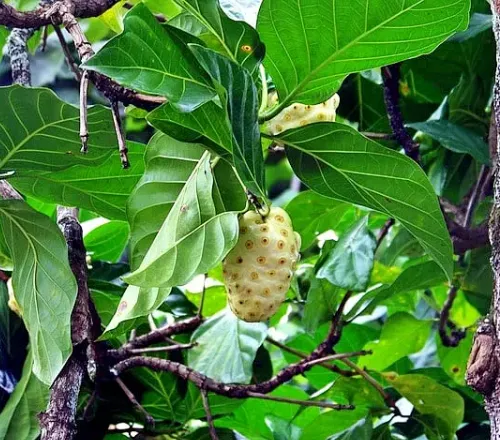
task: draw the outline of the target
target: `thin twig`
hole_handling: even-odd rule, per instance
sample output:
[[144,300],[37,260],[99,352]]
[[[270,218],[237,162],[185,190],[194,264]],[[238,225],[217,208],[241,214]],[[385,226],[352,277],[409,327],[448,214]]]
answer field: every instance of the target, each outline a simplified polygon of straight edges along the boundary
[[130,350],[145,347],[147,347],[156,343],[164,342],[169,337],[176,334],[186,333],[195,329],[203,322],[202,318],[199,316],[195,316],[195,317],[160,328],[138,337],[126,343],[120,348],[115,350],[111,350],[108,352],[109,356],[116,358],[122,358],[127,356]]
[[[278,347],[283,350],[295,355],[303,359],[308,357],[308,355],[302,352],[291,347],[289,347],[282,343],[268,336],[266,337],[266,341]],[[347,371],[339,368],[338,366],[325,363],[322,363],[318,365],[335,373],[339,374],[343,376],[350,377],[357,374],[350,371]]]
[[206,289],[207,274],[204,274],[203,277],[203,286],[201,295],[201,299],[199,308],[197,314],[197,315],[201,320],[202,316],[203,308],[205,299]]
[[377,235],[376,248],[378,249],[384,239],[388,233],[391,227],[395,224],[395,219],[391,218],[386,221],[384,225],[380,230],[378,236]]
[[384,390],[383,386],[370,375],[367,371],[360,367],[349,359],[340,360],[354,370],[366,380],[369,384],[373,386],[382,397],[385,401],[386,405],[392,408],[396,408],[395,403],[389,394]]
[[297,399],[287,398],[252,392],[249,392],[247,397],[260,399],[286,403],[291,404],[295,404],[306,407],[316,407],[327,408],[337,410],[352,410],[355,408],[353,405],[349,405],[335,404],[327,402],[307,400],[301,400]]
[[81,76],[80,87],[80,127],[81,151],[83,153],[88,153],[88,140],[89,136],[87,120],[87,116],[88,110],[87,105],[88,83],[88,71],[84,71]]
[[368,355],[373,353],[370,351],[361,350],[356,352],[342,353],[334,354],[311,360],[308,360],[305,364],[308,368],[322,363],[330,361],[341,360],[351,357],[363,356]]
[[125,136],[122,128],[121,117],[120,117],[118,101],[114,100],[110,100],[114,126],[117,137],[119,153],[122,166],[125,169],[129,168],[130,164],[128,156],[128,149],[126,143]]
[[205,412],[211,440],[219,440],[216,431],[213,420],[212,414],[210,408],[207,391],[203,389],[200,389],[203,405]]
[[154,427],[155,422],[154,419],[144,408],[138,401],[133,393],[119,377],[115,377],[115,380],[126,396],[133,406],[141,412],[144,416],[146,425],[151,428]]
[[41,45],[41,51],[44,52],[45,52],[47,44],[48,34],[48,25],[47,25],[43,27],[43,31]]
[[81,73],[77,65],[65,40],[63,33],[58,25],[54,25],[53,27],[62,49],[65,56],[65,59],[70,69],[74,74],[77,81],[80,82],[81,80]]
[[395,138],[394,134],[385,133],[367,132],[360,132],[362,135],[370,139],[377,140],[394,140]]
[[449,324],[449,315],[455,299],[457,295],[459,289],[457,285],[453,284],[449,288],[445,302],[439,316],[439,334],[442,342],[444,346],[451,347],[456,347],[465,336],[465,331],[458,329],[452,328],[450,336],[447,331]]
[[131,354],[139,354],[157,352],[166,352],[180,350],[193,348],[192,347],[196,345],[193,343],[189,343],[191,344],[179,344],[161,347],[152,347],[136,349],[131,349],[127,351]]

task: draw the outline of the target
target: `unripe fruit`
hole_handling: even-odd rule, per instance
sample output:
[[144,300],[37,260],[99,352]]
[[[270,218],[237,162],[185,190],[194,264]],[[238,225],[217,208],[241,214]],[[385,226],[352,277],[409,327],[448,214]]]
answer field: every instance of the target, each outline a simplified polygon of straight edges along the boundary
[[287,130],[319,122],[333,122],[336,118],[336,109],[338,108],[340,100],[339,95],[335,93],[331,98],[324,102],[316,105],[307,105],[299,103],[295,103],[287,107],[276,116],[264,124],[262,128],[264,133],[272,135],[277,135]]
[[300,235],[293,231],[291,220],[287,213],[282,208],[271,208],[269,214],[263,219],[260,214],[250,211],[244,214],[239,220],[240,232],[238,242],[229,253],[223,263],[223,274],[230,307],[234,314],[245,321],[252,322],[264,321],[274,314],[285,299],[292,277],[295,266],[299,258],[300,241]]

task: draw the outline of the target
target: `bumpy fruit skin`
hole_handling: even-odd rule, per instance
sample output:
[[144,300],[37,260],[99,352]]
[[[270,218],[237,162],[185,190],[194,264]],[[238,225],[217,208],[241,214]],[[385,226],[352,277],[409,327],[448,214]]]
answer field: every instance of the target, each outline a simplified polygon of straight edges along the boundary
[[250,322],[264,321],[274,314],[285,299],[286,294],[289,288],[295,266],[299,258],[300,240],[300,235],[293,231],[291,220],[287,213],[282,208],[271,208],[269,214],[263,219],[257,212],[250,211],[241,216],[239,224],[240,232],[237,244],[229,253],[223,263],[223,273],[230,307],[234,314],[243,320]]
[[340,99],[338,94],[335,94],[325,102],[315,105],[308,105],[297,103],[290,105],[265,124],[262,129],[266,134],[277,135],[287,130],[308,125],[318,122],[333,122],[336,118],[336,110],[339,105]]

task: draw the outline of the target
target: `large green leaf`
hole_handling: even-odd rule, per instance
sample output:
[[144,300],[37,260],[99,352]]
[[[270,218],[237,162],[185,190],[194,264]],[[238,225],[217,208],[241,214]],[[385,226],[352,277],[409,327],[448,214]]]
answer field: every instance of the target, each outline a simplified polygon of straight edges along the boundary
[[133,142],[127,142],[131,167],[124,170],[121,164],[117,150],[103,163],[94,167],[80,165],[64,170],[45,173],[23,172],[21,176],[15,176],[9,179],[15,188],[23,194],[28,195],[49,203],[57,203],[67,206],[77,206],[94,212],[106,218],[120,220],[126,220],[126,202],[134,187],[144,172],[144,145]]
[[[127,213],[131,229],[131,263],[132,269],[137,269],[170,211],[184,185],[204,151],[200,144],[185,143],[177,141],[163,134],[156,134],[149,142],[145,157],[146,165],[145,173],[133,191],[129,199],[127,207]],[[236,176],[228,164],[224,161],[219,161],[214,170],[217,187],[222,192],[226,210],[241,210],[245,205],[245,196]]]
[[226,111],[212,100],[193,111],[188,113],[183,112],[179,112],[169,103],[164,104],[147,115],[147,120],[152,126],[178,140],[190,142],[197,141],[206,143],[211,149],[219,155],[225,157],[232,155],[233,147],[233,139],[231,130]]
[[170,287],[184,284],[197,274],[204,273],[219,263],[236,243],[238,236],[238,211],[227,211],[212,172],[209,153],[205,152],[195,167],[178,196],[167,217],[138,269],[124,279],[130,284],[142,287]]
[[448,440],[453,439],[456,430],[461,422],[462,424],[464,413],[464,402],[462,397],[457,393],[439,384],[429,377],[418,374],[412,374],[399,376],[389,382],[401,395],[409,400],[421,414],[431,416],[442,422],[440,431],[444,431],[445,436],[439,437]]
[[346,289],[356,291],[362,291],[366,289],[369,281],[374,262],[374,256],[376,245],[376,240],[374,236],[368,228],[368,216],[366,216],[354,224],[350,230],[343,234],[331,252],[328,254],[317,272],[317,277],[321,279],[326,279],[334,285]]
[[234,21],[228,17],[219,5],[219,0],[176,0],[178,4],[191,14],[201,25],[205,29],[198,35],[212,48],[222,53],[233,61],[237,62],[252,71],[264,56],[264,48],[255,29],[243,21]]
[[57,226],[47,217],[30,208],[25,202],[17,200],[2,200],[0,204],[0,225],[10,251],[14,265],[13,280],[13,289],[21,310],[23,321],[29,333],[34,359],[33,371],[42,382],[50,385],[61,369],[71,353],[72,349],[70,326],[70,320],[77,289],[75,279],[68,262],[66,244]]
[[288,131],[272,139],[288,146],[287,154],[291,164],[298,177],[313,190],[325,196],[367,207],[386,214],[400,221],[419,241],[433,259],[439,264],[450,279],[453,271],[452,245],[436,195],[426,175],[414,161],[399,153],[384,147],[364,137],[347,125],[336,123],[320,123]]
[[252,376],[252,366],[257,350],[263,342],[267,333],[267,326],[263,323],[248,323],[238,319],[229,309],[225,309],[209,319],[198,328],[193,334],[191,340],[197,345],[188,351],[188,366],[218,381],[225,383],[249,383]]
[[39,434],[39,427],[38,414],[46,408],[47,403],[49,396],[49,387],[43,383],[34,375],[32,370],[33,364],[33,356],[30,350],[25,361],[21,378],[2,411],[0,414],[0,440],[35,440]]
[[283,104],[293,101],[314,104],[325,100],[336,91],[347,74],[389,64],[430,52],[455,32],[467,28],[470,0],[411,0],[403,2],[389,2],[382,0],[364,0],[354,3],[348,0],[311,0],[306,2],[281,0],[268,0],[263,2],[259,12],[257,29],[266,46],[265,66],[276,84],[280,98]]
[[87,154],[80,154],[81,142],[79,135],[79,109],[62,101],[50,89],[36,88],[26,88],[16,85],[8,87],[0,87],[0,101],[4,103],[0,116],[0,170],[11,169],[21,173],[26,170],[35,171],[53,171],[65,169],[77,164],[97,165],[101,163],[111,154],[116,143],[116,135],[112,125],[111,112],[102,106],[91,107],[88,112],[89,150]]
[[122,84],[143,92],[167,97],[172,104],[185,111],[189,111],[210,100],[215,96],[215,92],[210,83],[210,79],[199,65],[180,36],[181,31],[166,25],[162,27],[144,4],[138,4],[127,14],[124,20],[124,32],[111,40],[94,56],[84,64],[85,69],[95,70],[112,78]]
[[431,120],[424,122],[407,124],[408,127],[424,132],[441,143],[446,148],[455,152],[469,154],[482,164],[490,164],[489,151],[488,145],[479,134],[446,120]]
[[264,162],[258,120],[258,96],[256,87],[249,72],[244,68],[215,52],[197,45],[190,45],[191,49],[204,67],[218,84],[221,101],[227,105],[228,116],[234,139],[233,146],[233,155],[235,167],[243,182],[249,189],[258,195],[265,197]]
[[388,318],[382,329],[380,337],[377,342],[370,342],[365,345],[364,350],[371,350],[373,354],[360,359],[359,366],[378,371],[384,370],[398,360],[410,354],[420,351],[424,346],[429,336],[432,324],[432,321],[425,321],[416,319],[412,315],[405,313],[396,313]]
[[301,236],[302,240],[301,249],[306,249],[313,244],[317,235],[331,229],[338,233],[344,232],[346,228],[350,226],[356,218],[356,213],[354,208],[348,204],[336,201],[311,191],[305,191],[300,193],[287,204],[286,209],[291,218],[294,228]]

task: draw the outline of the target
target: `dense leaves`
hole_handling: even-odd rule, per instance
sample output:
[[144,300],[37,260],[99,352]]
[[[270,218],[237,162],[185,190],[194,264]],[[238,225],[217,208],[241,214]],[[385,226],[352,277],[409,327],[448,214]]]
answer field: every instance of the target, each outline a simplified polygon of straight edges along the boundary
[[[97,365],[98,381],[85,379],[78,396],[67,386],[62,404],[78,400],[76,436],[123,440],[129,437],[212,439],[201,389],[210,383],[201,374],[221,383],[207,397],[218,438],[222,440],[372,440],[460,440],[489,438],[489,424],[481,396],[466,386],[465,372],[478,320],[489,312],[494,282],[490,269],[491,247],[485,243],[493,192],[489,142],[495,58],[490,5],[482,0],[358,0],[306,0],[136,0],[117,2],[100,17],[77,19],[96,53],[81,68],[93,71],[87,101],[104,105],[123,92],[137,104],[120,110],[131,168],[122,169],[111,112],[100,105],[88,106],[89,153],[81,154],[80,124],[79,85],[65,62],[57,35],[49,27],[46,50],[41,52],[42,30],[37,30],[29,40],[32,82],[49,88],[0,87],[0,173],[22,196],[23,200],[0,200],[0,439],[36,440],[40,430],[37,413],[46,409],[50,387],[71,352],[71,314],[76,292],[75,278],[68,264],[68,249],[56,224],[58,205],[78,207],[87,254],[87,282],[101,325],[97,363],[78,358],[91,377]],[[240,321],[227,306],[227,264],[221,263],[245,229],[238,219],[252,209],[252,227],[265,234],[268,208],[282,207],[292,219],[294,231],[301,235],[301,258],[295,263],[285,300],[264,324]],[[119,376],[154,422],[150,424],[108,373],[121,361],[131,364],[146,356],[156,367],[132,367]],[[445,329],[464,332],[457,347],[444,346],[438,320],[452,283],[457,289]],[[241,291],[241,301],[256,290],[267,296],[263,278],[254,269],[231,280],[235,287],[242,275],[249,288]],[[279,386],[269,394],[232,398],[222,395],[251,383],[253,391],[270,378]],[[349,353],[346,359],[318,363],[305,371],[292,364],[321,351],[323,355]],[[418,147],[418,162],[407,157],[393,132],[406,130]],[[11,84],[8,63],[16,56],[2,60],[0,84]],[[36,8],[36,0],[12,0],[7,3],[25,11]],[[77,62],[79,47],[65,34],[71,54]],[[253,268],[276,255],[254,255]],[[80,345],[73,352],[94,356],[93,348]],[[323,406],[332,404],[353,405],[353,409],[333,410]],[[11,31],[0,26],[0,49]],[[277,233],[290,238],[291,231],[278,226]],[[252,243],[241,240],[251,258]],[[159,337],[135,339],[151,332]],[[292,266],[285,258],[276,264]]]
[[127,15],[124,21],[124,32],[113,39],[85,64],[86,69],[96,70],[113,78],[122,84],[147,93],[166,96],[174,104],[179,108],[185,110],[192,110],[215,96],[215,92],[211,85],[209,80],[188,49],[179,31],[168,26],[161,26],[145,5],[139,4]]
[[439,0],[414,0],[403,3],[392,2],[388,3],[381,0],[365,0],[353,4],[349,2],[333,2],[321,0],[291,3],[285,0],[263,1],[258,18],[258,30],[266,46],[267,56],[264,64],[273,78],[282,102],[297,101],[312,104],[323,101],[336,91],[347,74],[390,64],[431,51],[454,32],[465,28],[469,7],[468,1]]

